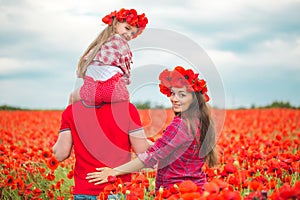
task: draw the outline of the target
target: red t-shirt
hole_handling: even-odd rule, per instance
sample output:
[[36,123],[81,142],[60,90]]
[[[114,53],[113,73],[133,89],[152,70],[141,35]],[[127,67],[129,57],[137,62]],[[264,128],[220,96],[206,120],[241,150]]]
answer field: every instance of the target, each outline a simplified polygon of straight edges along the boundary
[[[67,107],[62,116],[60,131],[70,130],[72,135],[76,161],[74,171],[74,182],[75,180],[74,194],[79,194],[98,195],[107,184],[95,185],[87,182],[86,177],[87,173],[94,172],[96,167],[116,167],[131,160],[130,150],[131,146],[129,138],[129,134],[142,128],[140,118],[137,110],[135,106],[129,102],[125,102],[106,104],[96,107],[86,105],[84,102],[79,101]],[[120,176],[124,182],[130,181],[131,174]]]

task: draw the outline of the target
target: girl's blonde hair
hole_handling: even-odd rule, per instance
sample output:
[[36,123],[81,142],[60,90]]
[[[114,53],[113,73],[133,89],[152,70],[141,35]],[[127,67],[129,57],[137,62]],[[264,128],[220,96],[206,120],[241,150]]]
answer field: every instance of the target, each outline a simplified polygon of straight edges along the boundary
[[[210,110],[204,96],[199,92],[193,92],[193,101],[188,110],[184,112],[184,119],[187,120],[187,123],[192,133],[196,139],[200,152],[199,152],[201,157],[204,157],[206,162],[209,167],[212,167],[218,164],[218,153],[216,140],[217,136],[215,128],[210,112]],[[189,123],[195,120],[189,120],[194,118],[197,117],[200,123]],[[198,129],[200,129],[200,137],[196,135]],[[182,116],[182,113],[174,113],[180,116]]]
[[94,58],[104,43],[114,34],[115,34],[115,28],[117,23],[118,23],[117,19],[114,18],[112,24],[107,26],[96,38],[88,47],[84,53],[81,57],[78,63],[77,71],[77,75],[79,78],[83,78],[87,69],[87,68]]

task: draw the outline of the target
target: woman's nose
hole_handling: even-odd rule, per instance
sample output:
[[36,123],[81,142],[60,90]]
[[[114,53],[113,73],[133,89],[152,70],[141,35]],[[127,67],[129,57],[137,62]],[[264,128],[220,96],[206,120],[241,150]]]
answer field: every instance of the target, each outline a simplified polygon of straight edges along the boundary
[[171,95],[170,99],[172,99],[170,100],[174,102],[178,101],[177,97],[174,93],[174,95]]

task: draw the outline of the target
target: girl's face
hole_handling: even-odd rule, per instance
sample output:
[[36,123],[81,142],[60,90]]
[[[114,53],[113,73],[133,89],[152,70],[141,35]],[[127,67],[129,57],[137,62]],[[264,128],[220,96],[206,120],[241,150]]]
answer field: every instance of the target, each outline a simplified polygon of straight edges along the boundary
[[188,92],[185,86],[181,88],[177,88],[173,87],[171,89],[171,93],[170,100],[172,104],[173,110],[175,112],[183,112],[189,109],[189,108],[193,101],[193,96],[192,92]]
[[135,26],[131,26],[126,22],[117,22],[116,27],[116,33],[118,34],[124,39],[128,41],[130,41],[138,32],[138,28]]

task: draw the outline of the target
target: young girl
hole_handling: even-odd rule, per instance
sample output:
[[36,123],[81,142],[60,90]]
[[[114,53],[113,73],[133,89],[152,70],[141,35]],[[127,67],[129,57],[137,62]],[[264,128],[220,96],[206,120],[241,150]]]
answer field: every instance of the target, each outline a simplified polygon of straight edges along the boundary
[[145,153],[138,154],[137,158],[123,165],[113,169],[109,168],[101,168],[95,169],[100,172],[89,173],[86,177],[96,184],[107,182],[108,175],[117,176],[136,171],[144,167],[153,167],[157,162],[158,164],[156,179],[156,191],[161,187],[167,188],[185,180],[191,180],[201,187],[206,181],[206,174],[201,170],[205,162],[211,167],[217,164],[216,139],[216,134],[210,114],[208,105],[206,103],[209,99],[207,92],[206,82],[202,79],[197,78],[199,74],[195,74],[191,69],[186,70],[179,65],[172,71],[165,70],[159,75],[160,82],[160,90],[163,94],[167,95],[170,99],[175,116],[173,120],[163,133],[162,137],[157,140]]
[[148,21],[144,13],[140,15],[137,14],[136,10],[132,9],[128,10],[123,8],[117,12],[115,11],[101,19],[107,26],[89,46],[80,59],[78,65],[77,73],[78,77],[84,79],[83,86],[82,86],[71,93],[69,104],[73,103],[81,99],[92,104],[99,104],[103,102],[112,102],[125,101],[129,100],[129,94],[126,85],[130,83],[130,65],[132,62],[132,54],[127,42],[141,34],[145,28]]

